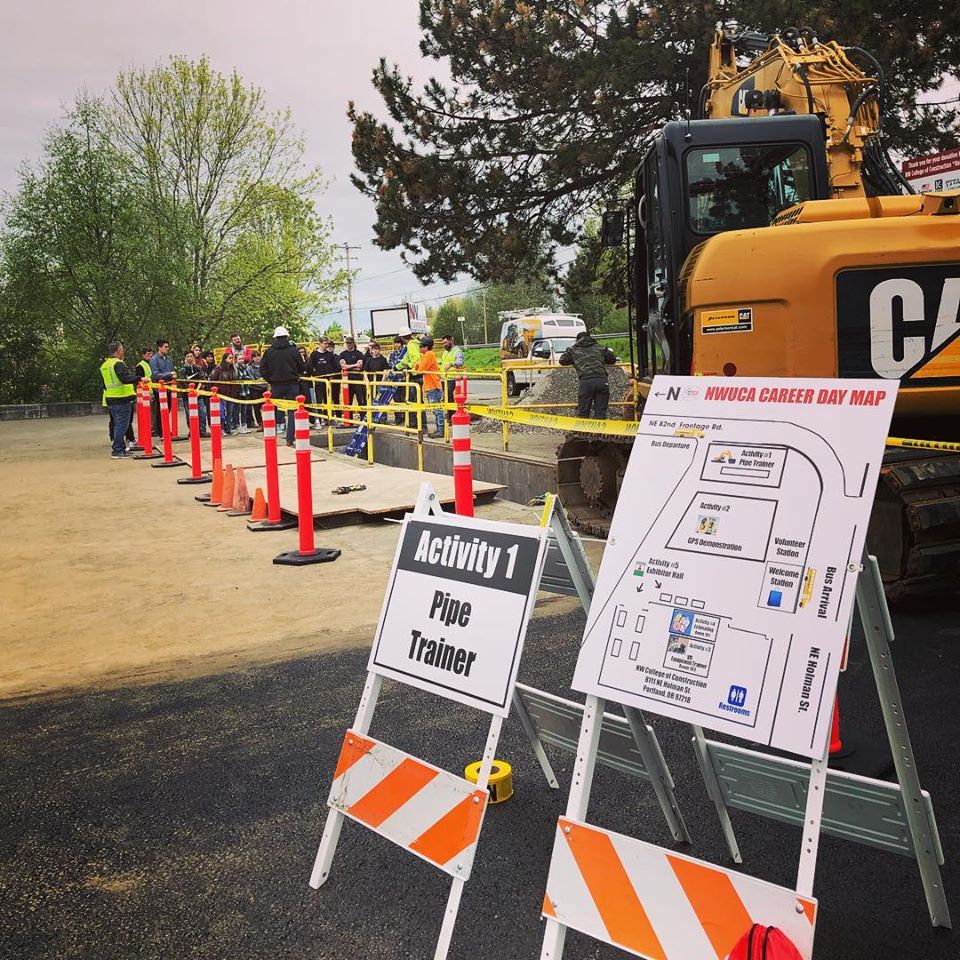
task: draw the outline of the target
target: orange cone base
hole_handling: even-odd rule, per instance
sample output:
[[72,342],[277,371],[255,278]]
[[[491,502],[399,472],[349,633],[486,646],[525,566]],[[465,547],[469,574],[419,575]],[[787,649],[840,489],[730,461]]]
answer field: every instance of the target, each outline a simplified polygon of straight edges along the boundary
[[334,561],[341,555],[340,549],[325,548],[319,547],[309,553],[303,554],[298,551],[291,551],[280,554],[273,559],[273,564],[279,565],[301,566]]
[[279,521],[272,523],[268,520],[256,521],[248,521],[247,528],[252,532],[257,532],[283,530],[292,529],[298,527],[298,520],[295,518],[282,516]]
[[238,510],[234,509],[227,512],[227,516],[233,517],[242,516],[250,516],[252,512],[250,509],[244,510]]
[[845,727],[842,738],[842,748],[829,756],[829,768],[868,777],[877,778],[884,776],[893,770],[894,766],[888,743],[884,739],[870,740]]
[[176,483],[185,485],[188,484],[202,484],[211,483],[213,479],[209,476],[203,475],[201,477],[197,478],[192,477],[178,478]]

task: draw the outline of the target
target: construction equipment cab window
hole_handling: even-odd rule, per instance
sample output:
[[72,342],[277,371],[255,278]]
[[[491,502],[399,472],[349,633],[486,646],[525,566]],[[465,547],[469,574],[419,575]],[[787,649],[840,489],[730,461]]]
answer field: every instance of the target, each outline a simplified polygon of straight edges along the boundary
[[768,226],[779,212],[796,204],[813,198],[810,153],[803,144],[741,144],[692,149],[685,154],[689,221],[693,233],[710,235],[729,230]]

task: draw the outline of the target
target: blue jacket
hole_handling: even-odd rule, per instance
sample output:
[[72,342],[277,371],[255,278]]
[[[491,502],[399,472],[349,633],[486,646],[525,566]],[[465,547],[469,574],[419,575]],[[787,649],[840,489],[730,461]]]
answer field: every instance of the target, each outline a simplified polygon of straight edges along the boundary
[[172,374],[174,370],[174,364],[172,358],[169,354],[165,357],[157,353],[150,359],[151,376],[154,381],[168,380],[172,379]]

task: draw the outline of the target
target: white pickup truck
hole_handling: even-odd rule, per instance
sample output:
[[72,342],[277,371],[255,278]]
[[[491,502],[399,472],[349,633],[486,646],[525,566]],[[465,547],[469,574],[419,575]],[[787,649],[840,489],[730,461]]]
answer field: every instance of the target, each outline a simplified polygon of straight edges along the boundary
[[527,356],[501,360],[502,365],[507,371],[507,392],[510,397],[517,397],[524,390],[532,386],[548,373],[548,369],[534,369],[538,366],[546,368],[557,365],[563,352],[575,342],[575,337],[552,337],[533,339]]

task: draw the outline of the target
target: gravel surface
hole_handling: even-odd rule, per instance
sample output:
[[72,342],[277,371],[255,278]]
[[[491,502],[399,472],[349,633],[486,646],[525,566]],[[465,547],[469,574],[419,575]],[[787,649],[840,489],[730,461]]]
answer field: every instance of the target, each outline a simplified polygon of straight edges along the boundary
[[[306,885],[326,811],[324,801],[344,730],[354,717],[368,650],[352,648],[243,672],[0,708],[0,808],[5,812],[0,841],[0,958],[16,959],[167,960],[426,958],[432,955],[450,881],[440,872],[354,823],[346,823],[331,878],[319,893]],[[549,791],[514,716],[505,725],[499,756],[515,764],[515,797],[488,812],[472,878],[466,886],[450,958],[536,958],[543,933],[539,916],[556,818],[564,809],[573,757],[549,749],[562,789]],[[945,960],[958,956],[958,936],[930,928],[916,867],[907,859],[823,837],[815,890],[820,902],[816,960]],[[959,634],[953,605],[928,605],[893,615],[899,633],[893,650],[923,785],[933,796],[947,861],[943,877],[955,920],[960,919],[960,794],[955,790],[960,712],[950,708],[960,684]],[[456,772],[479,755],[487,722],[481,715],[406,687],[386,683],[371,734]],[[651,717],[678,786],[677,796],[694,840],[687,853],[726,864],[717,817],[696,772],[688,727]],[[651,789],[608,769],[599,768],[589,815],[591,822],[673,847]],[[567,690],[583,625],[580,613],[533,622],[520,672],[522,681],[581,700]],[[800,842],[798,830],[733,812],[747,871],[783,885],[794,882]],[[869,734],[879,733],[879,711],[862,643],[856,642],[840,688],[845,722]],[[623,957],[623,953],[570,933],[565,956],[573,960]]]

